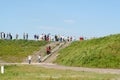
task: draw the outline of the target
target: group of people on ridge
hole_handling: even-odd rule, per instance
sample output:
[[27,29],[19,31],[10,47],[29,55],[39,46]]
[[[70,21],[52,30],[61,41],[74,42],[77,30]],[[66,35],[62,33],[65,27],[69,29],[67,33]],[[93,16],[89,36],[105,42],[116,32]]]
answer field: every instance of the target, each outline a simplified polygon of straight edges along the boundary
[[[76,40],[75,37],[71,36],[55,35],[51,35],[50,33],[48,34],[40,34],[42,35],[38,34],[34,34],[33,37],[33,39],[37,41],[60,41],[58,42],[67,41],[75,41]],[[0,39],[10,40],[15,39],[17,40],[20,39],[20,35],[19,34],[15,34],[15,37],[12,37],[14,36],[10,33],[0,32]],[[22,39],[24,40],[28,40],[30,37],[31,36],[27,33],[23,33]]]

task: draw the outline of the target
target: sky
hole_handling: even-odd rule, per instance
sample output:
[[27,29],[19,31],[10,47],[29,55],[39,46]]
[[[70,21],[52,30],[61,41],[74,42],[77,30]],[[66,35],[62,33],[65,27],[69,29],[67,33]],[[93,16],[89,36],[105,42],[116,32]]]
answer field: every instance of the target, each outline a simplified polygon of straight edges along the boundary
[[53,35],[58,34],[68,36],[74,36],[81,37],[79,36],[88,37],[99,37],[106,36],[112,34],[116,34],[120,33],[120,0],[0,0],[0,32],[11,33],[14,35],[17,33],[22,36],[23,33],[25,32],[29,34],[30,35],[46,33],[45,34],[51,33]]

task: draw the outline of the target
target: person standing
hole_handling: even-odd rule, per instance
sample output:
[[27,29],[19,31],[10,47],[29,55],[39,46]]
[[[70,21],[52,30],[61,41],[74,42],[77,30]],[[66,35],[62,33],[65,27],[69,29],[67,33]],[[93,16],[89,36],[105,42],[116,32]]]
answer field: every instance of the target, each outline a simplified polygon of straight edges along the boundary
[[41,55],[38,55],[38,61],[40,64],[41,60]]
[[25,33],[23,33],[23,38],[25,41]]
[[16,34],[16,40],[18,40],[18,36],[20,35]]
[[30,55],[29,54],[28,59],[29,64],[31,64],[32,56]]
[[26,40],[28,40],[28,33],[26,33]]
[[0,37],[2,40],[2,32],[0,32]]

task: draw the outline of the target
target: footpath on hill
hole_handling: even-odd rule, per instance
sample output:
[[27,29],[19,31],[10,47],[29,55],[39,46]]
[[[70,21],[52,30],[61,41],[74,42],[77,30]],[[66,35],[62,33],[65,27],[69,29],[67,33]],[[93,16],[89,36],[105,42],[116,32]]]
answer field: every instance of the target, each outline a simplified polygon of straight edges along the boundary
[[61,43],[57,46],[57,47],[53,49],[51,54],[47,56],[50,56],[46,58],[43,62],[44,63],[52,63],[55,59],[56,61],[57,56],[59,55],[58,52],[62,49],[70,45],[71,42],[65,42],[67,43],[63,42]]
[[[52,42],[48,44],[42,47],[41,47],[39,51],[35,52],[31,55],[32,57],[32,63],[38,63],[38,55],[42,55],[41,56],[42,59],[47,56],[46,53],[46,48],[47,46],[51,46],[51,49],[54,50],[54,48],[55,48],[61,43],[57,42]],[[28,58],[27,56],[25,60],[23,60],[23,64],[24,63],[28,62]],[[28,54],[28,56],[29,56],[29,55]]]

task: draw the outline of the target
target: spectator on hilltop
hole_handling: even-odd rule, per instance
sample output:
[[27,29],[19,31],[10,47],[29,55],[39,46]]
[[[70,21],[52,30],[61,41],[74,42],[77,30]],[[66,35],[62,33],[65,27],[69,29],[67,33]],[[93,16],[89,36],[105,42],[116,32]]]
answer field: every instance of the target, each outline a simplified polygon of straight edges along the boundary
[[34,40],[36,40],[36,33],[34,36]]
[[82,37],[80,37],[80,41],[84,40],[84,38]]
[[55,35],[55,41],[58,41],[58,37],[59,36]]
[[70,41],[72,41],[72,35],[70,38]]
[[20,35],[16,34],[16,40],[18,40],[18,36]]
[[26,40],[28,40],[28,33],[26,33]]
[[10,40],[12,40],[12,35],[13,34],[9,33]]
[[47,41],[47,37],[45,33],[44,37],[45,41]]
[[23,33],[23,38],[25,41],[25,33]]
[[70,40],[69,39],[69,35],[67,38],[68,43]]

